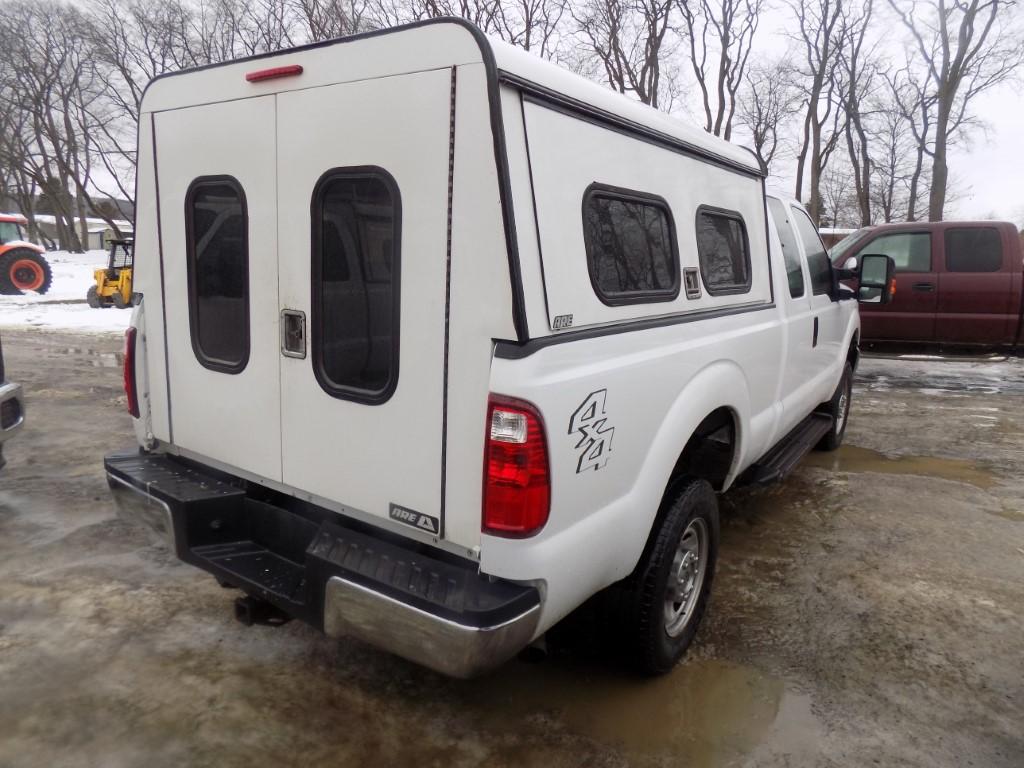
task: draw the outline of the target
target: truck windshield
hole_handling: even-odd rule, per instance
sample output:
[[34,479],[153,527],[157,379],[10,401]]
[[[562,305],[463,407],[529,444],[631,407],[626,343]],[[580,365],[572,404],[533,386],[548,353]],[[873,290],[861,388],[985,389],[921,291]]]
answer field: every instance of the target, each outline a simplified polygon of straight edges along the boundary
[[868,226],[857,230],[843,238],[829,249],[829,257],[834,262],[839,258],[845,255],[852,245],[858,241],[865,234],[871,229]]
[[0,244],[23,239],[21,234],[20,227],[16,222],[0,222]]

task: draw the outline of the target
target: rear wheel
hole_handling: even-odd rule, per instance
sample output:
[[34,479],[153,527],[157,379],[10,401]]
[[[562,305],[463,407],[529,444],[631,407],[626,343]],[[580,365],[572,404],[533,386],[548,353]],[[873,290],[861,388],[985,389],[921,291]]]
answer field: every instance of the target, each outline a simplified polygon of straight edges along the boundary
[[613,614],[610,618],[618,629],[634,667],[647,674],[659,674],[669,671],[682,657],[694,638],[709,598],[719,543],[719,523],[717,498],[711,485],[705,480],[684,479],[671,486],[664,499],[660,521],[636,569],[630,577],[609,589],[608,605]]
[[17,295],[29,290],[42,294],[48,291],[52,282],[52,274],[49,263],[37,252],[22,248],[16,248],[0,256],[0,293]]
[[853,369],[848,361],[844,368],[842,377],[832,398],[824,406],[820,411],[831,416],[832,422],[829,432],[824,435],[816,446],[817,450],[833,451],[839,448],[843,439],[848,421],[852,399],[852,389]]

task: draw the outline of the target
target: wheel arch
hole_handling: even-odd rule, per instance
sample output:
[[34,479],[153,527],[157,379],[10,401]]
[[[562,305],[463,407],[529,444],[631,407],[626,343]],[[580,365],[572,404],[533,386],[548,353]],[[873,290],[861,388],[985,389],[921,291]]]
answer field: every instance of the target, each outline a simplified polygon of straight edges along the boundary
[[46,249],[39,245],[26,241],[10,241],[0,245],[0,257],[12,250],[19,249],[25,249],[33,251],[41,255],[46,254]]

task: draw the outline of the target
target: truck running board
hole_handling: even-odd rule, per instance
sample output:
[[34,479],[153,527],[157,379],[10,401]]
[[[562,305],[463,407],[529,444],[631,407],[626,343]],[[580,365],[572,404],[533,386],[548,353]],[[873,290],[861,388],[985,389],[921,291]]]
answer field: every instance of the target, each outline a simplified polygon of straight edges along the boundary
[[149,499],[147,522],[163,534],[180,559],[213,574],[221,583],[233,586],[323,630],[326,584],[335,577],[411,608],[465,627],[494,627],[539,605],[537,589],[481,576],[477,563],[347,518],[317,506],[166,454],[132,454],[107,456],[105,466],[111,482],[131,488]]
[[773,447],[769,452],[745,471],[739,480],[739,484],[767,484],[783,479],[804,458],[831,429],[832,419],[829,414],[812,413]]

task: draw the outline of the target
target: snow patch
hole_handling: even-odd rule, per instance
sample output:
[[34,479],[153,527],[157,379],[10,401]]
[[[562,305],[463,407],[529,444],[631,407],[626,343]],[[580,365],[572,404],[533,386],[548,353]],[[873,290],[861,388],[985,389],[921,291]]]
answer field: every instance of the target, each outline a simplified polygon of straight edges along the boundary
[[86,293],[94,281],[94,270],[107,264],[108,254],[102,250],[94,250],[80,255],[61,251],[46,252],[45,256],[51,267],[53,278],[50,290],[44,295],[29,293],[18,296],[0,295],[0,327],[37,327],[76,331],[121,333],[128,325],[132,312],[128,309],[120,310],[115,308],[92,309],[85,302]]

